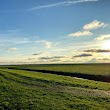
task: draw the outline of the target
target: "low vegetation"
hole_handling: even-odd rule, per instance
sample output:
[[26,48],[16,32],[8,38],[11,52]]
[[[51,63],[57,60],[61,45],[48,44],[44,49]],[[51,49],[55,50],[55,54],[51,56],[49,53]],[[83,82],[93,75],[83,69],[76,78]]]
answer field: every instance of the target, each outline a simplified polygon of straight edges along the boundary
[[55,65],[30,65],[14,66],[6,66],[7,68],[14,69],[18,69],[30,71],[34,71],[46,73],[49,73],[61,75],[70,76],[82,78],[86,79],[99,81],[108,82],[110,83],[110,64],[55,64],[57,65],[53,64]]
[[[110,84],[106,82],[95,81],[78,78],[67,76],[39,72],[22,70],[10,69],[8,69],[9,65],[8,67],[4,66],[6,67],[1,67],[0,72],[0,110],[110,110]],[[48,66],[47,65],[37,66],[38,67],[31,65],[33,66],[15,66],[20,69],[25,67],[25,69],[30,67],[30,69],[36,68],[36,69],[40,68],[44,69]],[[58,66],[59,65],[54,65],[53,68],[57,68],[56,70],[58,70]],[[61,72],[61,66],[65,69],[63,65],[62,65],[59,66]],[[52,66],[48,67],[47,69],[51,69]],[[73,67],[68,67],[73,70]],[[9,66],[12,67],[14,66]]]

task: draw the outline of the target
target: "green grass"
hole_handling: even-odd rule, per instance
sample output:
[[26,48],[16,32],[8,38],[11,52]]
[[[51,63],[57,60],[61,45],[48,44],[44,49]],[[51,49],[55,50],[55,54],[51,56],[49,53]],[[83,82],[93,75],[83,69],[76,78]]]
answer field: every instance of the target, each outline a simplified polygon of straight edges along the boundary
[[57,65],[29,65],[15,66],[10,66],[12,67],[21,69],[25,69],[40,70],[46,70],[59,71],[63,72],[78,73],[86,74],[101,75],[105,75],[110,76],[110,64],[66,64],[68,65],[64,64],[58,64],[60,65],[55,64]]
[[94,81],[87,80],[74,78],[68,76],[64,76],[52,74],[47,73],[33,72],[22,70],[4,69],[0,69],[0,110],[110,110],[110,85],[109,83]]

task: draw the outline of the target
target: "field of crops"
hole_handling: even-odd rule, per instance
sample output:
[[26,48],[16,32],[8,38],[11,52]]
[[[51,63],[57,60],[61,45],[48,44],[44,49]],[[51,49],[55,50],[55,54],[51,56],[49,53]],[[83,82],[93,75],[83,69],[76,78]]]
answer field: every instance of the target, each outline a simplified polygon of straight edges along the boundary
[[[79,78],[73,77],[54,74],[48,73],[44,73],[35,71],[19,70],[22,69],[34,69],[39,70],[37,69],[58,71],[69,72],[78,72],[87,73],[87,69],[88,70],[88,74],[99,74],[103,75],[104,73],[109,76],[110,74],[110,66],[109,64],[105,65],[104,64],[102,65],[89,65],[85,67],[85,65],[39,65],[9,66],[2,66],[0,69],[0,110],[110,110],[110,84],[106,82],[103,82],[90,80]],[[12,67],[13,69],[10,68]],[[91,68],[94,67],[93,69]]]

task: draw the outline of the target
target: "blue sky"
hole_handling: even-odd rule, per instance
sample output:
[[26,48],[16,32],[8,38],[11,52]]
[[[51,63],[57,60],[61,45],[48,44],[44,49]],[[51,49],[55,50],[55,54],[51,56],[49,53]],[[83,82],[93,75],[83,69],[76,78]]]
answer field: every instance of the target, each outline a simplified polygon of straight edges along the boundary
[[110,62],[110,45],[109,47],[110,41],[110,16],[109,12],[110,8],[110,0],[9,0],[0,0],[0,64],[12,64],[35,63],[78,63]]

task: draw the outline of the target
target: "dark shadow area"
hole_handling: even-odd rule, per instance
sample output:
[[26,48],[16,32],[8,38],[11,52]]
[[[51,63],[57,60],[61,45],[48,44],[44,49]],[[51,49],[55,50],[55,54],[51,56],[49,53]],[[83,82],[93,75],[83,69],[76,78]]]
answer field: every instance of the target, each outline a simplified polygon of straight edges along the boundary
[[23,69],[13,68],[9,67],[8,69],[14,69],[19,70],[32,71],[37,72],[48,73],[60,75],[69,76],[74,77],[87,79],[92,80],[105,82],[109,82],[110,84],[110,76],[98,75],[94,75],[81,73],[77,73],[63,72],[58,71],[44,70],[37,70],[27,69]]

